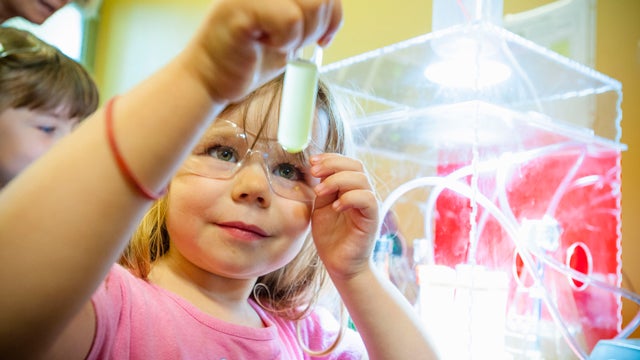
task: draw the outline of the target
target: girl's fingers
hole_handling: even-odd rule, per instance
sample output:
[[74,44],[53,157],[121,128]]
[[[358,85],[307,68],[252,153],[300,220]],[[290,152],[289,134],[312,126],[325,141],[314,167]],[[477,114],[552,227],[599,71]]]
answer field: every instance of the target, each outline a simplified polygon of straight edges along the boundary
[[[273,0],[267,1],[245,0],[219,0],[215,2],[191,49],[196,55],[182,59],[188,63],[185,67],[202,80],[206,90],[214,101],[222,103],[236,101],[242,98],[249,92],[275,76],[284,69],[288,53],[312,41],[325,42],[335,34],[341,23],[342,10],[339,0]],[[197,55],[204,50],[206,56]]]
[[329,45],[333,39],[335,35],[342,25],[343,19],[342,7],[340,1],[331,1],[331,5],[329,17],[329,22],[327,26],[327,30],[325,32],[318,41],[318,45],[325,47]]
[[247,0],[252,2],[251,6],[256,6],[256,10],[253,14],[256,20],[254,37],[260,41],[271,47],[278,49],[284,54],[292,50],[300,44],[305,34],[306,23],[317,23],[313,18],[307,18],[302,8],[295,6],[291,6],[291,0],[276,0],[255,2],[254,0]]
[[[256,13],[259,22],[260,30],[266,33],[269,45],[279,48],[284,52],[292,50],[311,41],[324,42],[331,40],[342,24],[342,10],[340,1],[328,0],[271,0],[258,3],[259,9]],[[255,0],[246,0],[252,2],[252,7]],[[293,7],[292,2],[296,3]]]
[[314,177],[323,178],[342,171],[348,171],[364,173],[364,167],[361,161],[338,154],[332,153],[324,153],[326,154],[315,155],[310,158],[311,168],[311,173]]
[[[343,211],[353,208],[363,210],[363,214],[367,217],[374,218],[377,210],[377,200],[366,175],[362,172],[342,171],[329,176],[316,186],[315,190],[317,195],[315,204],[316,210],[330,205],[335,211]],[[367,209],[374,209],[371,213]]]
[[371,191],[372,187],[364,170],[363,164],[359,160],[351,158],[339,154],[328,153],[314,156],[310,160],[312,165],[311,170],[312,175],[321,179],[321,181],[314,189],[317,195],[316,204],[317,208],[328,206],[346,193],[357,190],[364,190]]
[[352,190],[371,190],[371,188],[368,177],[363,172],[346,171],[342,171],[333,174],[327,177],[319,184],[315,188],[316,195],[321,196],[332,194],[336,194],[338,196]]
[[305,17],[304,36],[305,39],[313,39],[322,46],[327,45],[325,38],[329,41],[341,25],[342,19],[342,10],[339,1],[313,0],[298,0],[301,8],[305,13]]
[[331,204],[335,211],[345,211],[351,209],[358,210],[365,218],[372,219],[376,218],[378,209],[377,206],[377,200],[374,193],[370,190],[355,190],[343,194],[338,199]]

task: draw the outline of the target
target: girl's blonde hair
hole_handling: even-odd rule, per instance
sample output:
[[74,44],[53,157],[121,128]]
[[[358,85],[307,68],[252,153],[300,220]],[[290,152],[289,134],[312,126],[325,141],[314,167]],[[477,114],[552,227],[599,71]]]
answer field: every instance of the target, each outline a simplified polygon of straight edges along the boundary
[[[321,291],[327,283],[326,271],[320,260],[310,234],[308,235],[300,251],[291,262],[279,269],[258,278],[251,297],[268,312],[292,320],[298,320],[304,317],[317,301]],[[144,279],[148,276],[153,262],[163,256],[169,249],[169,235],[166,228],[167,198],[165,197],[155,203],[146,214],[120,260],[121,264],[129,269],[136,275]],[[316,105],[318,111],[326,114],[327,123],[322,125],[326,132],[325,144],[318,144],[324,152],[352,155],[352,139],[343,119],[345,108],[337,102],[324,82],[320,81]],[[280,99],[282,84],[282,75],[266,84],[251,94],[241,103],[232,105],[220,115],[233,111],[242,111],[246,114],[250,105],[255,98],[267,94],[271,94],[271,100],[265,113],[265,122],[271,114],[271,110]]]

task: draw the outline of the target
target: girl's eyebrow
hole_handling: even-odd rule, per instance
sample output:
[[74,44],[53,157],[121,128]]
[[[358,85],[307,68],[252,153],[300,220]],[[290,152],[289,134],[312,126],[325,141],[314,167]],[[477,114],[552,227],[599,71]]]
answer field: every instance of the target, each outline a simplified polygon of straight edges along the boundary
[[[255,133],[247,130],[243,128],[239,127],[238,129],[242,130],[243,133],[250,136],[255,139],[259,139],[258,138],[260,135],[260,131],[262,130],[262,126],[258,131],[258,133]],[[271,141],[277,141],[277,138],[270,137],[266,136],[268,135],[262,134],[260,138],[260,140]]]
[[217,128],[219,129],[210,129],[203,134],[198,141],[194,148],[194,151],[198,151],[198,149],[202,149],[204,147],[208,147],[212,145],[218,145],[222,143],[236,144],[238,146],[241,144],[246,144],[247,142],[246,136],[244,133],[236,131],[235,132],[233,128],[229,129]]
[[[261,135],[266,126],[267,120],[268,119],[263,119],[258,130],[257,134],[256,134],[254,139],[249,148],[249,149],[253,150]],[[246,129],[243,129],[245,133],[249,133]]]
[[219,137],[224,137],[231,136],[243,138],[246,138],[246,135],[242,128],[237,127],[229,126],[213,126],[204,133],[202,137],[203,139]]
[[234,129],[236,134],[242,134],[245,136],[249,135],[255,139],[261,136],[261,140],[273,141],[277,141],[277,138],[269,137],[263,134],[262,133],[266,126],[266,121],[262,122],[260,127],[257,132],[253,132],[248,130],[244,127],[231,120],[227,120],[220,118],[215,121],[220,122],[230,123],[228,126],[221,126],[217,127],[214,125],[212,129],[222,129],[224,128],[230,132],[232,132]]
[[[273,142],[277,142],[277,138],[268,137],[263,135],[260,139],[260,140],[264,141]],[[257,135],[250,132],[246,131],[247,134],[251,136],[255,139],[258,139],[258,137]]]

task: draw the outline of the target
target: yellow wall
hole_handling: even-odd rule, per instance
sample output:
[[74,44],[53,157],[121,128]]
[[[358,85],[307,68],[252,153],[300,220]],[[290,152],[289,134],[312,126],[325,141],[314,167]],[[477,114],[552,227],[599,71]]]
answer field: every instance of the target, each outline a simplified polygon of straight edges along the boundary
[[95,75],[104,99],[123,92],[146,77],[160,67],[181,50],[202,19],[209,0],[188,0],[189,6],[184,6],[185,2],[177,0],[110,0],[103,3],[97,39],[98,46],[95,61]]
[[[110,0],[104,2],[102,18],[100,26],[96,59],[96,77],[105,100],[116,93],[121,93],[159,67],[181,49],[204,15],[209,0],[191,0],[187,2],[179,0]],[[629,277],[622,284],[640,292],[640,220],[640,113],[640,6],[640,0],[600,0],[597,4],[596,70],[622,82],[624,97],[623,104],[623,133],[622,140],[630,149],[623,154],[622,163],[623,272]],[[329,63],[431,31],[431,1],[421,0],[344,0],[345,25],[325,54],[325,61]],[[505,13],[514,13],[526,10],[551,2],[551,0],[504,0]],[[624,312],[625,323],[629,321],[638,309],[635,305],[625,303]],[[640,337],[640,331],[636,331],[634,337]]]
[[[622,156],[622,252],[623,272],[629,277],[622,282],[629,288],[634,287],[636,292],[640,292],[640,126],[640,1],[632,0],[599,0],[597,9],[598,23],[596,58],[596,69],[622,82],[623,96],[622,142],[628,144],[628,150]],[[639,311],[637,306],[625,303],[623,309],[625,324]],[[636,330],[633,337],[640,337],[640,330]]]

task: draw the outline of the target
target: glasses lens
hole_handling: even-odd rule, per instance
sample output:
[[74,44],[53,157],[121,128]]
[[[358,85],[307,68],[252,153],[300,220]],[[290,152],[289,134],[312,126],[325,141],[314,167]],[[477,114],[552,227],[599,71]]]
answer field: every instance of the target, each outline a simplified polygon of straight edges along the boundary
[[315,196],[313,187],[319,180],[310,176],[308,158],[304,153],[291,154],[282,149],[275,141],[268,140],[259,140],[252,150],[248,147],[255,141],[252,135],[247,136],[243,129],[232,122],[218,120],[207,132],[195,150],[187,159],[184,165],[184,169],[193,174],[213,179],[228,179],[235,175],[245,165],[259,163],[266,175],[272,190],[276,194],[285,198],[298,201],[311,202]]

